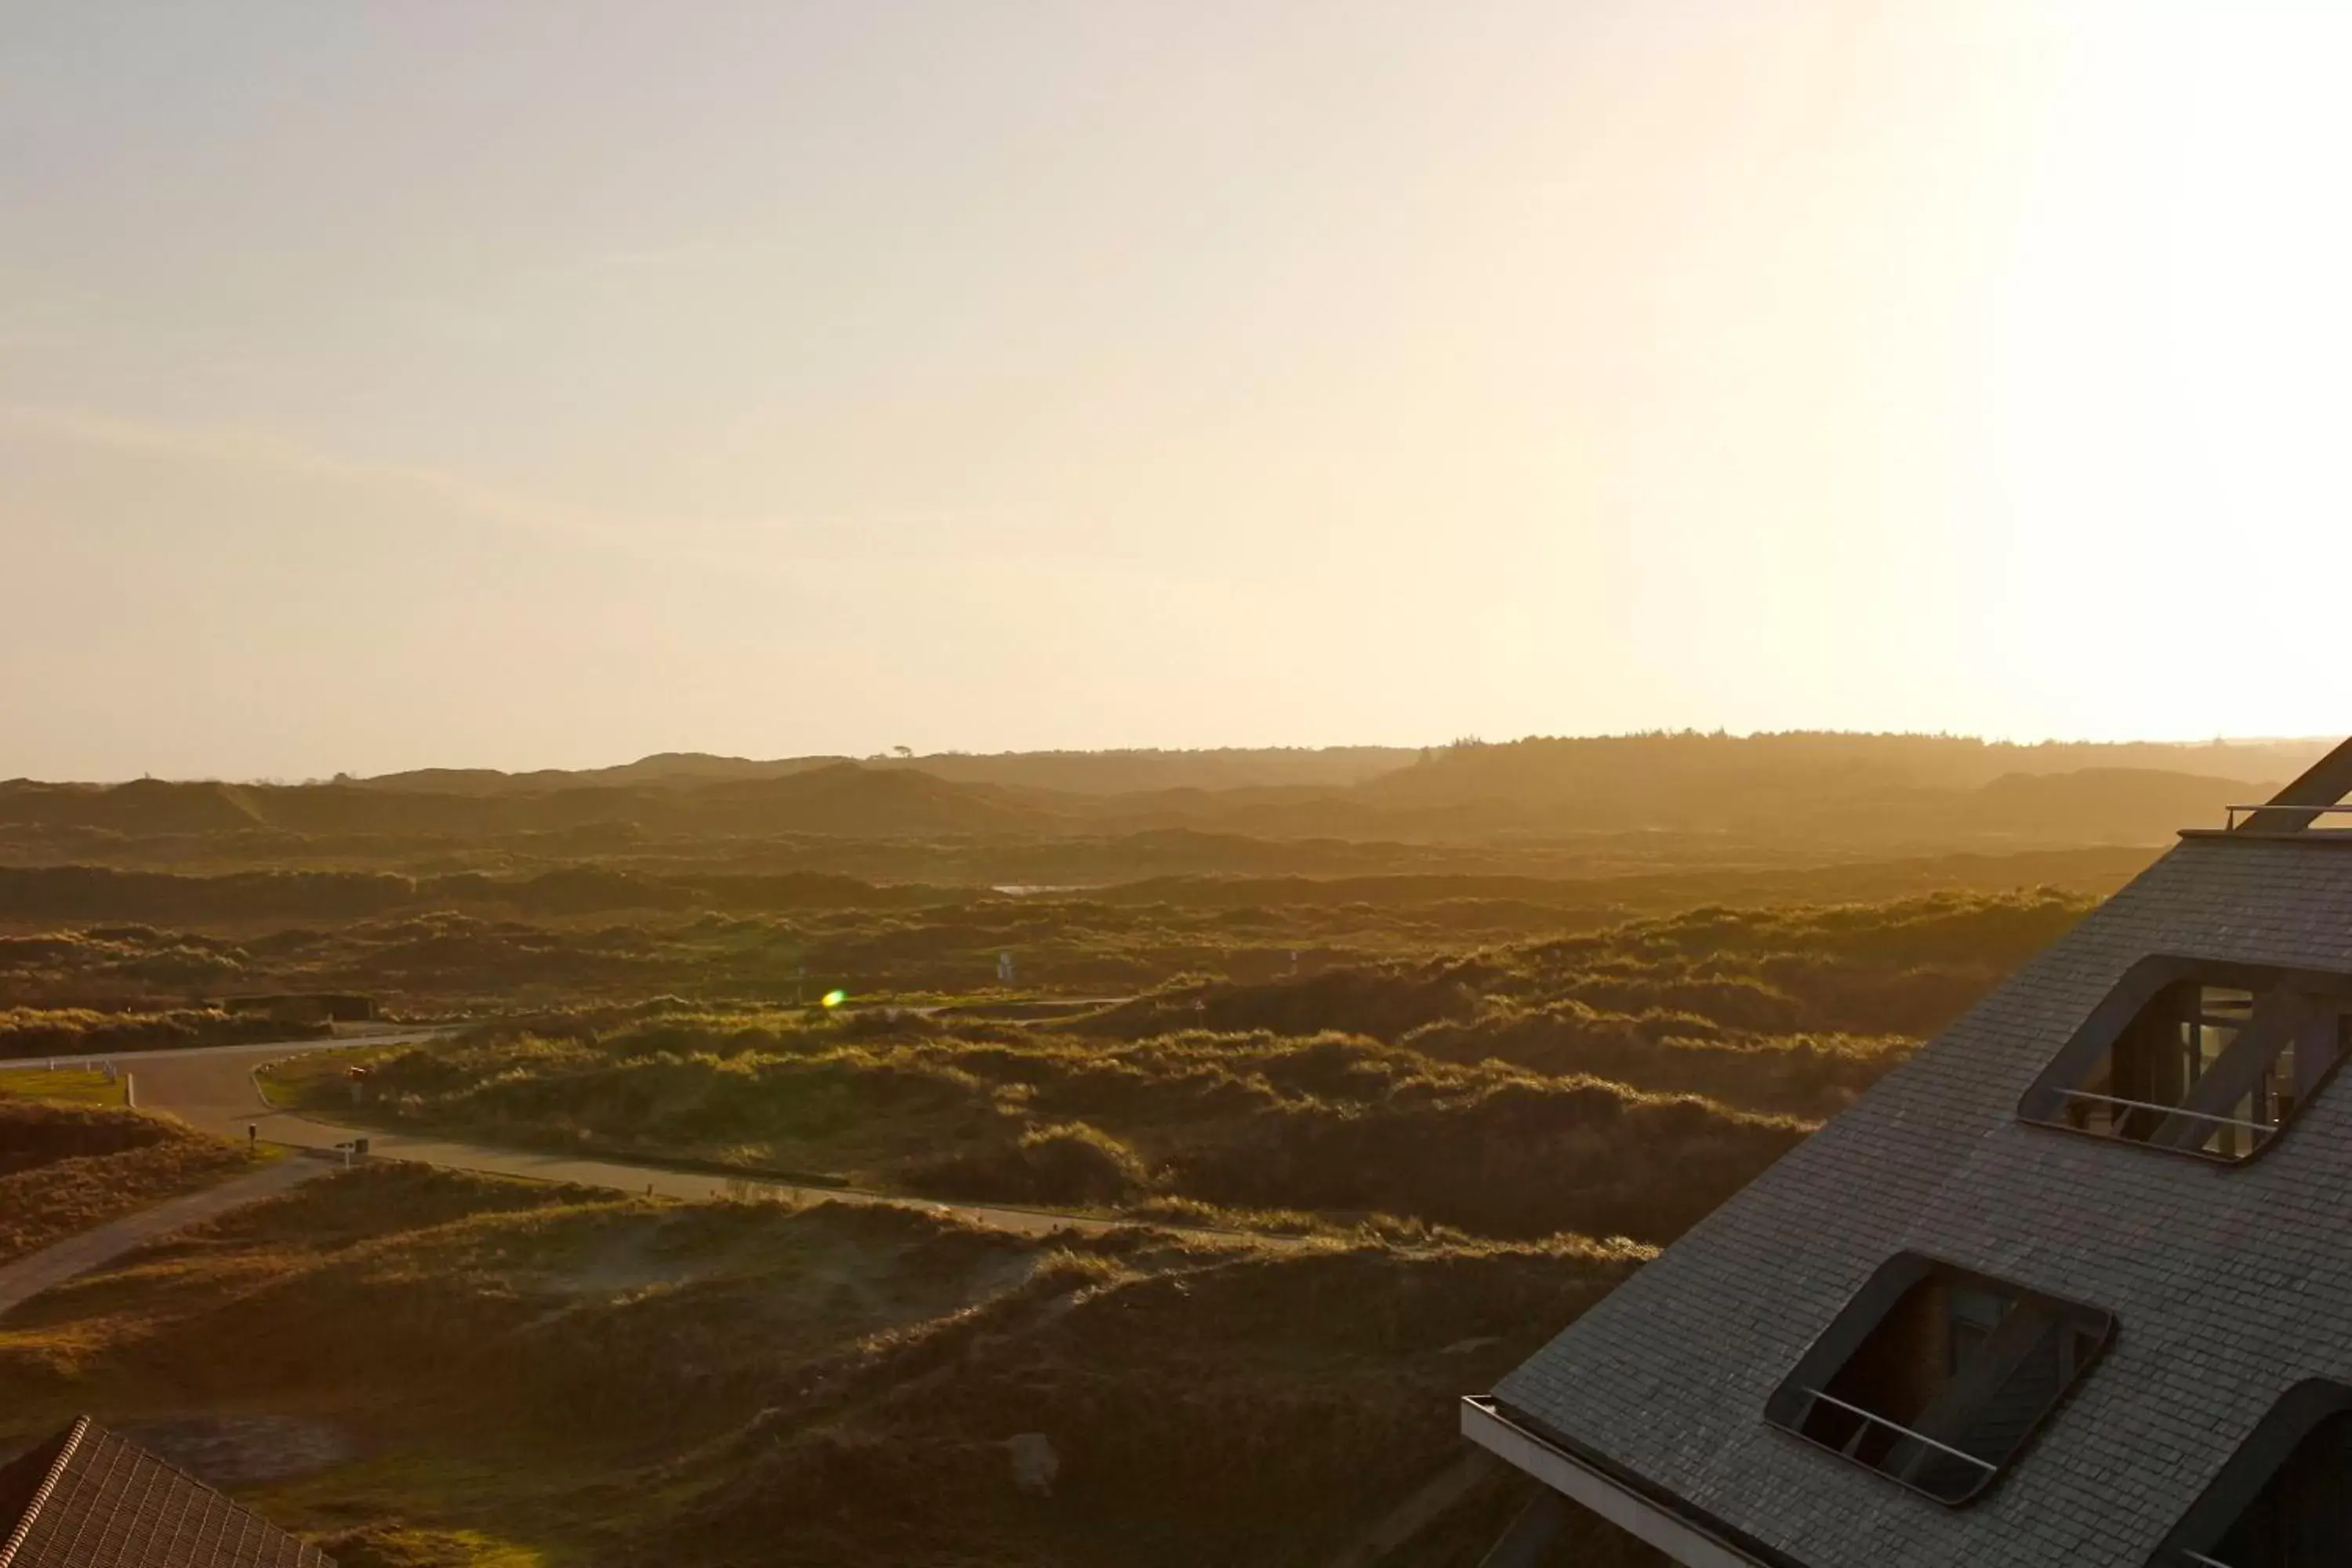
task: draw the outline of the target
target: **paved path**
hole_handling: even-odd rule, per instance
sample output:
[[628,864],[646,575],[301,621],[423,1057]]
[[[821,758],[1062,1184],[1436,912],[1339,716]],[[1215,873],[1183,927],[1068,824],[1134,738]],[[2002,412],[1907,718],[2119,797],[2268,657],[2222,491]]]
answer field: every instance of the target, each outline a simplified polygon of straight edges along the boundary
[[[1013,1206],[949,1203],[856,1190],[692,1173],[616,1161],[521,1151],[337,1124],[268,1105],[252,1081],[253,1070],[268,1062],[317,1050],[432,1037],[425,1034],[199,1048],[73,1060],[110,1060],[134,1076],[137,1103],[143,1109],[168,1110],[199,1131],[242,1142],[249,1138],[302,1149],[331,1151],[358,1136],[370,1139],[371,1154],[460,1170],[704,1201],[744,1193],[767,1197],[889,1205],[945,1214],[983,1226],[1038,1236],[1066,1229],[1092,1234],[1133,1222]],[[1305,1245],[1292,1238],[1202,1227],[1171,1226],[1177,1233],[1226,1240],[1244,1235],[1277,1246]],[[48,1064],[43,1059],[0,1065],[38,1069]]]
[[327,1163],[310,1158],[287,1158],[220,1184],[162,1203],[69,1238],[0,1268],[0,1316],[38,1293],[102,1266],[161,1237],[289,1189],[333,1168]]

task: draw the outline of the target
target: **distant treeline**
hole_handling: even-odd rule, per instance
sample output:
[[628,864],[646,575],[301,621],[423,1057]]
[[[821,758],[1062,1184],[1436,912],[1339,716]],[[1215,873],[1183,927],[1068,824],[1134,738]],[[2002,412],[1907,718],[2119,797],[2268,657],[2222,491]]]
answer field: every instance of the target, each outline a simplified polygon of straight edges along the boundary
[[426,879],[387,873],[315,871],[257,871],[203,877],[75,866],[50,868],[0,868],[0,919],[32,921],[125,920],[179,923],[272,919],[335,921],[367,919],[407,909],[495,906],[541,918],[629,910],[903,908],[950,901],[971,891],[914,886],[879,887],[854,879],[813,874],[687,879],[652,877],[593,867],[564,868],[519,879],[499,879],[471,872]]
[[236,833],[268,827],[302,833],[366,833],[467,837],[529,831],[551,832],[625,824],[645,832],[719,834],[813,832],[851,836],[1014,830],[1039,815],[988,786],[953,784],[916,772],[874,770],[844,763],[770,779],[714,782],[671,787],[651,785],[576,786],[537,793],[476,795],[376,787],[347,782],[289,785],[142,780],[110,786],[13,782],[0,784],[0,824],[101,829],[128,834]]
[[1886,845],[2156,843],[2182,826],[2220,822],[2224,806],[2261,797],[2322,752],[2321,743],[2016,747],[1948,737],[1820,734],[1744,737],[1668,735],[1450,745],[1383,770],[1372,754],[1298,752],[1287,772],[1254,763],[1206,768],[1195,753],[751,763],[708,758],[657,759],[597,773],[509,775],[455,772],[292,785],[141,781],[114,785],[0,783],[0,834],[23,846],[26,834],[126,836],[374,835],[464,841],[518,835],[569,836],[539,846],[548,852],[598,853],[646,839],[725,841],[799,835],[837,839],[1068,840],[1182,829],[1272,840],[1462,842],[1495,837],[1657,830],[1716,833],[1778,842]]
[[[914,770],[949,781],[1081,795],[1114,795],[1162,790],[1219,790],[1291,787],[1343,788],[1413,763],[1419,753],[1409,748],[1360,746],[1318,748],[1132,749],[990,753],[896,754],[866,759],[866,766]],[[775,778],[856,761],[835,756],[763,760],[676,752],[656,754],[620,766],[576,771],[547,770],[513,773],[484,769],[426,769],[378,776],[363,782],[380,787],[468,795],[526,794],[573,787],[687,784]]]
[[[2259,779],[2288,776],[2315,758],[2326,742],[2321,740],[2197,743],[1993,742],[1963,736],[1800,731],[1738,737],[1686,731],[1598,737],[1535,737],[1497,744],[1469,740],[1437,748],[1350,747],[899,754],[866,759],[868,769],[916,771],[948,781],[1061,794],[1110,795],[1168,791],[1346,789],[1386,776],[1393,792],[1444,791],[1463,775],[1465,761],[1486,774],[1717,778],[1727,772],[1750,777],[1789,770],[1861,769],[1920,787],[1970,789],[2009,773],[2044,774],[2095,769],[2129,769]],[[758,781],[839,767],[856,758],[808,757],[762,761],[695,753],[662,753],[613,768],[507,773],[490,770],[427,769],[364,780],[374,787],[465,795],[539,794],[577,788]]]

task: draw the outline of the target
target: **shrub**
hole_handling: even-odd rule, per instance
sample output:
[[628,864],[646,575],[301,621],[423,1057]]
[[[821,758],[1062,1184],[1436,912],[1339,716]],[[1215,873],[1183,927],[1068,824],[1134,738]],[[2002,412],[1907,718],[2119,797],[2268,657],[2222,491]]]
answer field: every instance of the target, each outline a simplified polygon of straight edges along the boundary
[[1024,1128],[1017,1136],[992,1141],[981,1147],[919,1164],[909,1173],[910,1183],[919,1189],[974,1199],[1056,1205],[1114,1206],[1137,1196],[1147,1184],[1144,1163],[1132,1149],[1100,1130],[1080,1121]]
[[1035,1194],[1045,1201],[1074,1203],[1115,1203],[1128,1198],[1144,1184],[1143,1163],[1130,1148],[1096,1128],[1078,1121],[1031,1129],[1022,1134],[1018,1146],[1022,1164],[1029,1173]]

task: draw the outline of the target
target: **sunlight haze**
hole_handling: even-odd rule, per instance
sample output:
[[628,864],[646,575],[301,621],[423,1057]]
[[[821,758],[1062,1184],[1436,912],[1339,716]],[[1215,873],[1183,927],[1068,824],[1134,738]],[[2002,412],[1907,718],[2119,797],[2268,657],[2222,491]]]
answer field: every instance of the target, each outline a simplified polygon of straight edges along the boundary
[[1621,3],[966,4],[21,5],[0,39],[0,777],[299,776],[437,765],[583,766],[676,748],[740,754],[1432,742],[1659,728],[1837,728],[2146,739],[2341,731],[2344,645],[2324,600],[2252,583],[2254,563],[2316,566],[2344,554],[2352,220],[2336,192],[2352,14],[2322,5],[1657,0]]

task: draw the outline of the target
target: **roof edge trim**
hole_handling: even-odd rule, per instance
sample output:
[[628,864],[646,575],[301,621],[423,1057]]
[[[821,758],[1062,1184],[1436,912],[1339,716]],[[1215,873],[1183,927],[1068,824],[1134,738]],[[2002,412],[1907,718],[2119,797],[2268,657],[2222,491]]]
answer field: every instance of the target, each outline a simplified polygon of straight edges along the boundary
[[1467,1395],[1460,1403],[1460,1429],[1464,1436],[1688,1568],[1803,1568],[1791,1559],[1744,1536],[1684,1500],[1642,1482],[1579,1447],[1530,1424],[1490,1395]]
[[84,1436],[93,1426],[90,1417],[84,1415],[77,1418],[16,1526],[5,1543],[0,1543],[0,1568],[8,1568],[27,1538],[44,1506],[58,1484]]
[[[2274,808],[2262,807],[2235,829],[2218,827],[2188,827],[2176,830],[2178,837],[2184,841],[2221,840],[2229,841],[2278,843],[2341,847],[2352,844],[2352,830],[2307,831],[2302,827],[2269,828],[2250,831],[2248,824],[2264,814],[2279,815]],[[2298,816],[2312,816],[2309,811],[2296,811]]]

